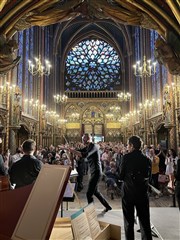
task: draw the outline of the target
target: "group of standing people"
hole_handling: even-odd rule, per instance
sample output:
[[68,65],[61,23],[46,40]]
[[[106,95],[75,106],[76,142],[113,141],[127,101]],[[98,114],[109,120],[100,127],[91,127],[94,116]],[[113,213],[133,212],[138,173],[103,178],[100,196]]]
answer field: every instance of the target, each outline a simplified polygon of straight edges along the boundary
[[[152,162],[151,158],[146,156],[141,150],[142,144],[141,138],[137,136],[133,136],[128,139],[127,151],[119,158],[118,169],[119,179],[123,182],[122,187],[122,208],[123,212],[125,233],[126,239],[130,240],[134,239],[134,222],[135,218],[134,213],[135,208],[139,220],[142,239],[152,240],[149,206],[149,197],[148,193],[149,183],[152,173]],[[88,204],[92,202],[95,195],[105,208],[103,214],[112,209],[112,208],[108,202],[101,193],[98,187],[98,184],[101,178],[102,170],[102,160],[100,156],[100,149],[98,145],[92,142],[91,135],[85,134],[83,137],[83,147],[79,148],[79,149],[71,147],[62,147],[61,150],[74,155],[79,159],[84,159],[88,162],[90,173],[90,177],[86,195]],[[15,184],[16,188],[24,186],[33,183],[36,179],[41,169],[43,162],[36,158],[34,155],[36,148],[36,144],[34,140],[28,139],[22,144],[23,156],[17,161],[13,163],[8,172],[11,184]],[[180,160],[177,160],[176,167],[176,171],[174,175],[176,179],[176,194],[179,207],[180,209]],[[154,156],[153,149],[150,155]],[[116,154],[118,158],[119,153],[117,150]]]
[[177,164],[178,159],[179,159],[178,155],[180,154],[180,148],[178,148],[178,154],[175,153],[177,152],[173,149],[162,149],[161,145],[159,144],[156,150],[152,144],[149,148],[146,144],[144,150],[143,148],[143,153],[149,158],[151,159],[152,165],[152,171],[151,184],[157,189],[161,190],[162,194],[163,194],[165,186],[167,190],[167,185],[172,189],[174,190],[175,186],[175,180],[176,180],[175,176]]

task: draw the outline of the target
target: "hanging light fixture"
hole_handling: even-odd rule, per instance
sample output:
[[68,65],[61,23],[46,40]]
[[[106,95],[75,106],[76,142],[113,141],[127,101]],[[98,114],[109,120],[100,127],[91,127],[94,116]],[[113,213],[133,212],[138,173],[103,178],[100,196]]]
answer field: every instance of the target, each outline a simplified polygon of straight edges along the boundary
[[45,65],[42,64],[41,60],[41,56],[38,57],[40,58],[36,58],[35,56],[35,63],[33,63],[30,59],[28,62],[28,70],[33,76],[37,75],[41,76],[46,75],[46,76],[50,75],[51,65],[49,61],[47,60],[45,60]]
[[64,94],[63,95],[59,94],[61,95],[58,94],[56,95],[54,95],[54,99],[55,103],[59,104],[63,103],[62,104],[67,102],[68,97]]
[[131,94],[129,92],[125,93],[123,92],[121,92],[117,94],[118,100],[118,101],[123,102],[130,101],[131,99]]
[[149,77],[155,74],[156,72],[156,66],[157,62],[152,62],[152,60],[146,60],[146,56],[144,56],[142,65],[140,61],[137,61],[135,65],[133,65],[134,71],[134,75],[137,77],[147,77],[145,76]]

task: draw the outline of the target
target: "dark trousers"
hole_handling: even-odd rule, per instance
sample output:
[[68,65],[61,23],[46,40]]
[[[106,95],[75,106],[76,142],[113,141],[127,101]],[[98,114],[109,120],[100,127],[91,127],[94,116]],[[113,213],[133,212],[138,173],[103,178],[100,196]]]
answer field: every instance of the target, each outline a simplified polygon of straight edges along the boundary
[[134,240],[134,221],[135,217],[134,215],[135,209],[136,207],[137,215],[139,220],[141,235],[143,240],[152,240],[151,227],[150,223],[149,204],[149,200],[147,196],[143,196],[141,200],[134,200],[127,197],[123,197],[122,200],[122,207],[123,211],[124,223],[125,234],[126,240]]
[[99,191],[98,188],[98,184],[100,180],[101,176],[100,174],[92,174],[90,179],[89,182],[89,183],[86,195],[87,196],[87,200],[89,204],[93,202],[93,195],[95,195],[105,208],[110,208],[110,206],[106,200],[103,196]]
[[152,174],[152,185],[157,189],[159,189],[159,185],[158,180],[159,173],[155,173],[157,174]]
[[179,211],[180,209],[180,181],[176,181],[175,192],[176,198],[178,203]]
[[77,168],[76,169],[78,173],[77,180],[77,190],[80,186],[81,189],[83,186],[83,180],[84,170],[84,166],[83,162],[81,162],[83,163],[79,162]]

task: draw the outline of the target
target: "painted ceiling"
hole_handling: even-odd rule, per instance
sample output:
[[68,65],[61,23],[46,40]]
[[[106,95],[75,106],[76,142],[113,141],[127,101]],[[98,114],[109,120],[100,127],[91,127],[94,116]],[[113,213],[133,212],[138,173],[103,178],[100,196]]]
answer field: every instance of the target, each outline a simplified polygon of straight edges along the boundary
[[[80,15],[83,22],[83,18],[90,21],[95,21],[99,19],[109,19],[117,23],[126,25],[141,26],[144,28],[156,30],[162,38],[162,40],[156,44],[160,51],[160,55],[166,55],[166,50],[171,52],[177,64],[176,73],[180,72],[180,0],[0,0],[0,32],[7,41],[17,32],[34,26],[45,26],[61,22],[72,21]],[[169,63],[173,61],[168,59]],[[167,59],[163,60],[161,61],[166,61]]]

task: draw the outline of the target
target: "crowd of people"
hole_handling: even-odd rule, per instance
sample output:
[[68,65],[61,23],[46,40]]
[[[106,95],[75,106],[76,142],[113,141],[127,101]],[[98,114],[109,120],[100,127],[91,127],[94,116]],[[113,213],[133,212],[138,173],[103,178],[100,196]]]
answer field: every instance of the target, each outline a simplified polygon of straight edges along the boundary
[[[147,156],[151,160],[152,166],[152,174],[150,180],[150,184],[157,189],[161,191],[162,195],[167,193],[167,185],[174,190],[175,186],[175,182],[176,178],[175,175],[177,167],[177,162],[179,158],[180,148],[178,150],[178,155],[174,149],[163,149],[159,143],[156,148],[154,145],[146,146],[148,145],[144,145],[142,149],[143,154]],[[34,151],[33,155],[43,163],[53,164],[68,165],[73,165],[73,169],[75,167],[78,173],[77,186],[77,191],[81,191],[83,188],[83,176],[88,174],[88,162],[86,158],[75,155],[71,156],[69,151],[65,150],[65,148],[69,147],[80,150],[86,146],[82,143],[78,142],[79,143],[72,143],[68,145],[60,145],[56,146],[50,145],[49,147],[45,146],[37,146]],[[101,177],[107,182],[106,187],[116,187],[118,182],[119,168],[123,157],[128,151],[127,145],[120,142],[112,143],[114,142],[99,142],[98,144],[101,164],[103,176]],[[11,154],[8,148],[4,153],[0,155],[0,175],[7,175],[13,164],[23,157],[23,153],[22,146],[19,146],[14,154]],[[154,194],[157,199],[160,195],[153,192],[149,189],[150,194]]]
[[155,194],[155,197],[159,197],[158,191],[163,195],[168,184],[173,191],[175,188],[178,204],[180,209],[180,146],[178,149],[178,155],[174,149],[163,149],[159,143],[157,146],[151,145],[142,145],[141,139],[137,136],[132,136],[126,145],[121,142],[101,142],[94,144],[90,135],[86,133],[83,137],[83,142],[64,144],[56,146],[51,145],[48,147],[37,146],[34,140],[29,139],[16,149],[16,154],[11,154],[9,148],[4,154],[0,155],[0,175],[8,175],[12,186],[16,188],[24,186],[33,183],[37,177],[40,170],[43,164],[52,164],[69,165],[77,170],[78,174],[77,183],[77,191],[81,191],[83,188],[84,175],[90,174],[86,196],[88,204],[93,202],[93,195],[96,196],[105,208],[104,213],[112,209],[108,202],[99,190],[98,185],[100,180],[106,181],[106,187],[117,187],[118,181],[121,181],[122,201],[122,206],[124,218],[125,232],[127,239],[133,239],[134,207],[136,208],[142,230],[142,235],[146,236],[146,239],[152,239],[150,231],[149,200],[148,198],[150,194]]

